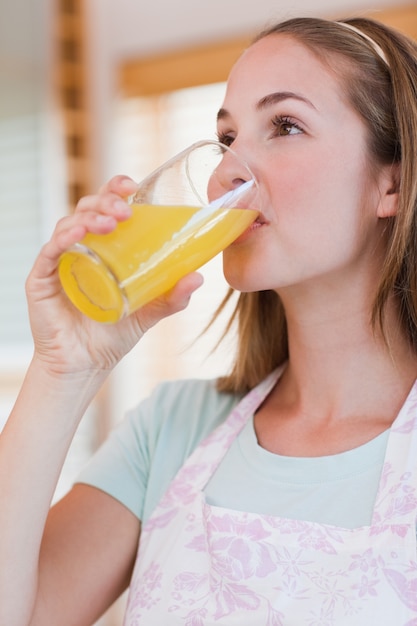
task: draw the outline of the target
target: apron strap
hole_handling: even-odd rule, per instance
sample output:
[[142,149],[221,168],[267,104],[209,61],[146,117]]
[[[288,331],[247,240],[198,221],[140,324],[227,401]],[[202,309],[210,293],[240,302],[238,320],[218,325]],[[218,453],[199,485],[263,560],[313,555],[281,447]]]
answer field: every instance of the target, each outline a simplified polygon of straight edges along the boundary
[[388,440],[386,453],[373,515],[372,525],[380,526],[387,525],[398,525],[400,533],[402,524],[416,524],[417,518],[417,381],[413,386],[397,417],[391,426]]
[[233,442],[239,433],[276,384],[285,368],[286,363],[275,370],[245,396],[240,401],[234,408],[224,422],[219,426],[205,439],[201,442],[188,458],[178,472],[174,480],[187,485],[187,493],[194,494],[203,490]]

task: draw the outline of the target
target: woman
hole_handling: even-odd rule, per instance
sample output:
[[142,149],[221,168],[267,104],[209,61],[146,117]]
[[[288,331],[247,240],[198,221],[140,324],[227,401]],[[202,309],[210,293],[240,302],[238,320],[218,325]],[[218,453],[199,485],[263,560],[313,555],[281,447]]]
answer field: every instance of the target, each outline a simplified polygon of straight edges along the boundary
[[130,415],[94,459],[69,494],[49,511],[58,475],[78,422],[114,364],[161,318],[184,308],[201,281],[198,273],[187,276],[169,293],[114,327],[101,326],[79,315],[63,297],[56,274],[58,256],[87,232],[107,233],[130,214],[122,198],[135,191],[135,184],[124,177],[113,178],[98,195],[81,199],[74,215],[60,221],[50,242],[42,249],[26,285],[36,351],[23,386],[0,441],[1,530],[0,535],[0,622],[9,625],[90,624],[130,585],[126,624],[250,625],[417,625],[416,491],[417,359],[416,351],[417,47],[404,37],[367,18],[336,22],[307,18],[291,20],[263,32],[235,64],[218,117],[218,137],[248,161],[259,182],[263,211],[255,225],[224,252],[224,273],[232,289],[241,291],[235,315],[238,325],[238,348],[233,371],[219,381],[185,381],[161,385],[150,399]]

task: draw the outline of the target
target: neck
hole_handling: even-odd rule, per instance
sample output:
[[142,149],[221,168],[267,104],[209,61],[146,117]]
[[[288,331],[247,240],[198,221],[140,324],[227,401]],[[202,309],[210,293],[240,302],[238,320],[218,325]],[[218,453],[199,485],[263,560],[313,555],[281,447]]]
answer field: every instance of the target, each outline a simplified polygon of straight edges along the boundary
[[283,378],[280,393],[285,393],[288,402],[300,410],[317,411],[317,415],[338,416],[357,414],[386,414],[387,420],[400,407],[417,374],[417,358],[401,332],[395,302],[388,302],[384,329],[388,342],[384,338],[379,329],[373,329],[370,320],[370,305],[354,307],[352,301],[341,303],[335,299],[321,300],[321,304],[314,307],[314,303],[286,298],[285,293],[282,299],[286,310],[289,342],[289,365]]

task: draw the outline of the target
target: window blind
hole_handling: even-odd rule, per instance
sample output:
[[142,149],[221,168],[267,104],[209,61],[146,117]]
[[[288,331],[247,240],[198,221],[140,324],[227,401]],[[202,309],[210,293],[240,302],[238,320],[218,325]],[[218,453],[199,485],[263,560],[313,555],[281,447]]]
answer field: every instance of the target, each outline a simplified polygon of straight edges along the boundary
[[40,203],[40,140],[41,126],[37,114],[28,113],[14,118],[10,117],[0,119],[0,292],[1,296],[0,317],[0,346],[14,346],[28,343],[30,339],[24,288],[26,278],[40,245],[41,212]]

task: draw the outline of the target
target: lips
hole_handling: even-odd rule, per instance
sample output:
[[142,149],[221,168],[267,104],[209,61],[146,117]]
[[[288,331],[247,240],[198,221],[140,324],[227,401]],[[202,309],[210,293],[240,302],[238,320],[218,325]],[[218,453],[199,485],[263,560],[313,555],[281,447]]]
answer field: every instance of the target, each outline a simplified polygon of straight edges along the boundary
[[252,226],[256,225],[257,226],[261,226],[268,223],[267,219],[265,217],[262,213],[259,213],[258,216],[252,224]]
[[254,231],[258,229],[264,225],[268,224],[268,222],[263,214],[260,213],[254,221],[250,225],[231,245],[242,243],[246,241]]

